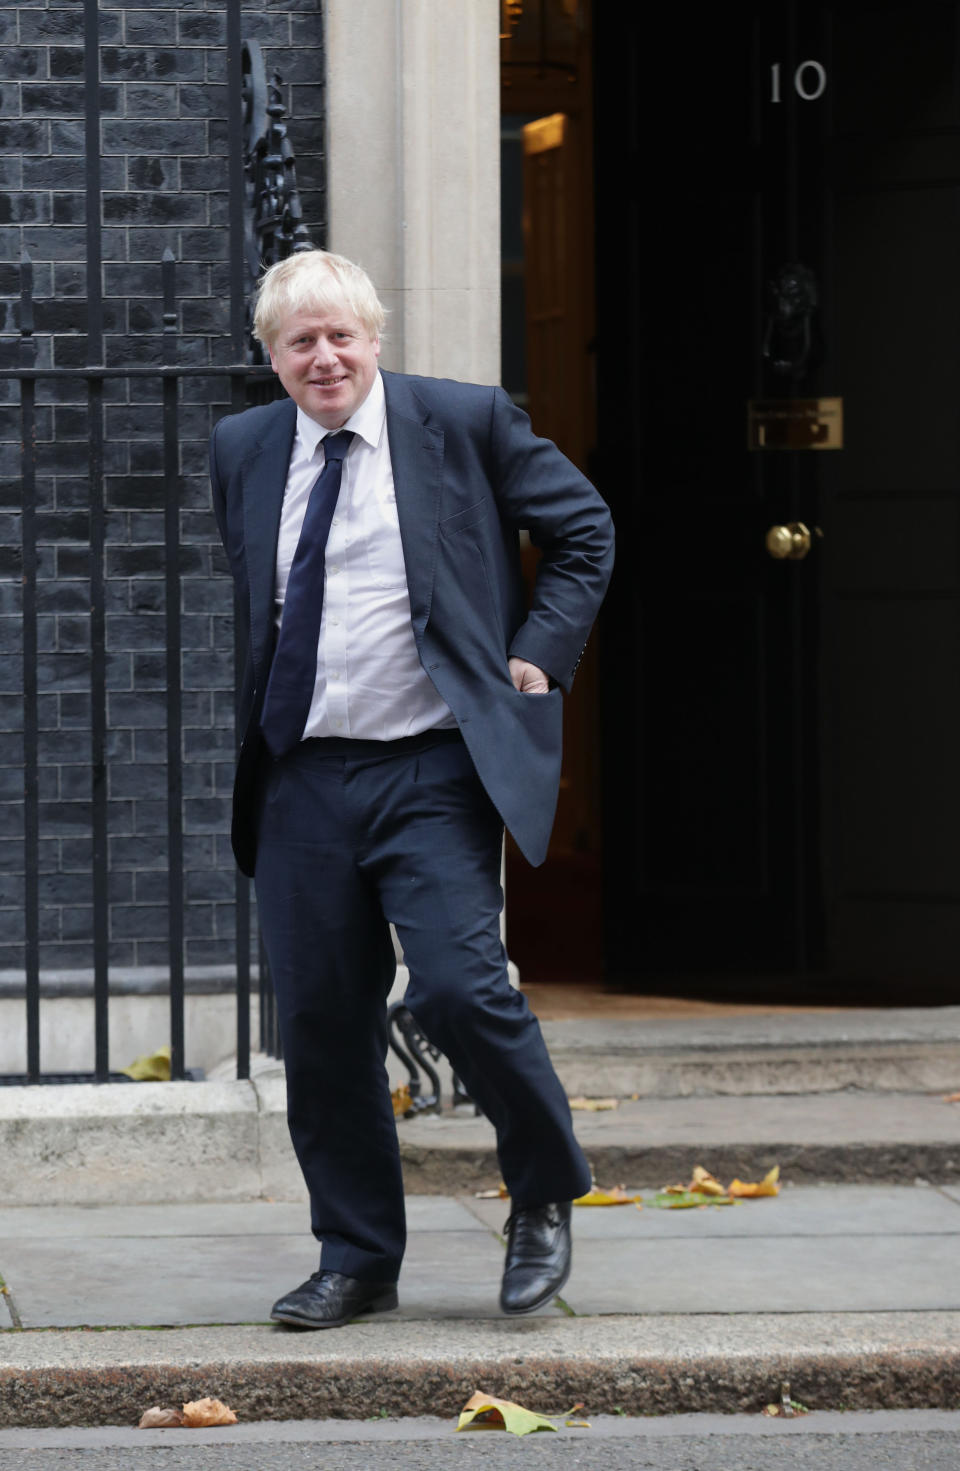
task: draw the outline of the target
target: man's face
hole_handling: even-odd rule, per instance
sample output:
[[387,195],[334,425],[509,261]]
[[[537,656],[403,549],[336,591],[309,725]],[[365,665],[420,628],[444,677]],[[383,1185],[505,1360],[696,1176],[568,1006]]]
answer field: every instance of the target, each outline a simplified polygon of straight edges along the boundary
[[366,398],[376,375],[380,344],[379,337],[371,338],[355,315],[347,307],[338,310],[294,313],[282,320],[269,351],[273,368],[287,392],[305,414],[328,430],[340,429]]

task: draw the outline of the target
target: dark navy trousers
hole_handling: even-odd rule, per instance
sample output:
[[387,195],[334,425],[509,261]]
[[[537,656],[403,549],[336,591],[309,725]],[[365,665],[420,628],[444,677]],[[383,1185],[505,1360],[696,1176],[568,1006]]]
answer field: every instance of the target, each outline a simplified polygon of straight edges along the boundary
[[386,1000],[396,967],[388,923],[395,923],[411,977],[405,1001],[428,1038],[442,1050],[495,1128],[502,1174],[515,1206],[573,1199],[590,1188],[590,1171],[573,1133],[569,1107],[526,999],[510,986],[499,928],[502,826],[457,732],[433,732],[395,742],[335,739],[306,741],[269,767],[262,786],[255,881],[260,921],[276,995],[287,1078],[288,1118],[292,1141],[309,1190],[314,1234],[322,1242],[321,1267],[366,1280],[395,1281],[405,1248],[404,1203],[398,1143],[386,1070]]

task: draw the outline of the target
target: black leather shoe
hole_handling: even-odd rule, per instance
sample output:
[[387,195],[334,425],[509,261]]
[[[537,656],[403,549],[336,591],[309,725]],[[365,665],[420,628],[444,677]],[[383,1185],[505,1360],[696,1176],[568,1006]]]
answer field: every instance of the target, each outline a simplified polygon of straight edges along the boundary
[[366,1282],[327,1269],[313,1273],[310,1279],[276,1302],[270,1313],[274,1321],[302,1328],[319,1329],[342,1326],[361,1314],[391,1310],[398,1306],[397,1284]]
[[571,1264],[571,1203],[566,1202],[513,1210],[504,1231],[509,1239],[499,1304],[503,1312],[514,1315],[532,1312],[548,1303],[563,1287],[569,1276]]

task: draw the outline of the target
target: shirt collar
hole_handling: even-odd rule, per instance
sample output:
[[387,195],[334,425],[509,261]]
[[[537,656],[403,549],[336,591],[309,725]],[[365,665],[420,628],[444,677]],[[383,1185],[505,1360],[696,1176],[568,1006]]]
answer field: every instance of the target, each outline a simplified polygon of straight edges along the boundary
[[[372,448],[376,449],[381,442],[385,421],[385,394],[381,376],[378,370],[367,396],[354,413],[341,428],[352,432],[360,437]],[[297,413],[297,433],[309,457],[313,456],[319,443],[330,433],[339,432],[326,429],[308,416],[298,406]]]

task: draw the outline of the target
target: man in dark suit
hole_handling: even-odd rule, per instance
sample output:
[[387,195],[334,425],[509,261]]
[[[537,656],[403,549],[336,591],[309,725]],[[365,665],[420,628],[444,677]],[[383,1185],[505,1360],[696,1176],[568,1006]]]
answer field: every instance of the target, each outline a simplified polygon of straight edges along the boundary
[[[393,1308],[406,1235],[399,1153],[386,1070],[385,1000],[396,971],[389,924],[395,924],[410,972],[406,1003],[496,1128],[500,1165],[513,1202],[500,1304],[506,1313],[533,1312],[560,1291],[570,1268],[570,1202],[590,1186],[590,1172],[572,1132],[569,1108],[526,1000],[509,985],[500,932],[500,858],[504,822],[531,863],[544,861],[555,808],[561,760],[561,691],[569,687],[611,572],[613,540],[609,514],[599,495],[554,445],[533,435],[528,420],[500,389],[378,371],[383,309],[365,272],[342,257],[313,250],[292,256],[267,271],[259,292],[254,326],[290,398],[219,421],[210,444],[214,506],[245,619],[248,654],[239,707],[243,736],[234,794],[233,844],[239,866],[255,878],[259,917],[276,994],[286,1070],[290,1134],[310,1193],[313,1232],[322,1244],[319,1272],[274,1304],[274,1319],[304,1327],[336,1327],[359,1313]],[[524,598],[517,545],[521,528],[542,551],[531,605]]]

